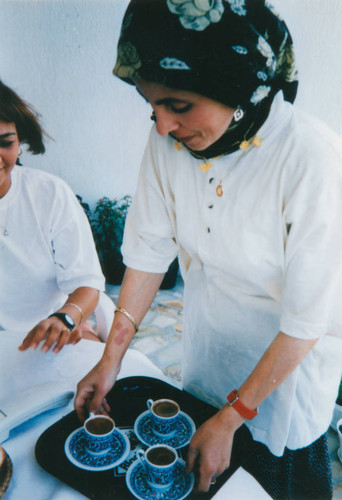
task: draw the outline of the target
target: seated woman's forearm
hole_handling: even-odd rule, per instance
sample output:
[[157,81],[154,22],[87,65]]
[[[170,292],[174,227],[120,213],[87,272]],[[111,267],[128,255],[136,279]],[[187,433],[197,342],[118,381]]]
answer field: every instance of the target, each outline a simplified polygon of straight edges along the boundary
[[71,316],[75,323],[77,327],[90,316],[94,311],[98,303],[99,297],[99,290],[89,287],[80,287],[71,293],[70,293],[65,303],[57,312],[64,312]]
[[[79,326],[94,310],[98,302],[99,295],[99,291],[90,287],[80,287],[70,294],[66,302],[59,310],[53,312],[63,312],[69,315],[75,324],[75,327],[65,325],[64,321],[57,317],[53,314],[46,318],[44,318],[28,332],[22,343],[19,347],[19,350],[24,351],[29,348],[36,349],[42,341],[41,351],[46,352],[53,346],[53,352],[57,353],[67,344],[75,344],[81,340],[82,336]],[[91,332],[85,336],[92,339]]]

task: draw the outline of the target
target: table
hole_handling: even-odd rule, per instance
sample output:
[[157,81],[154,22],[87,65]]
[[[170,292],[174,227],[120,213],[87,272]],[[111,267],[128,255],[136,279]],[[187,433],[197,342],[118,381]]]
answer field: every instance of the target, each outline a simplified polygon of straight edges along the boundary
[[[105,344],[83,340],[75,346],[67,346],[58,354],[48,353],[44,354],[40,350],[20,352],[18,348],[24,335],[11,332],[0,331],[0,399],[21,392],[28,388],[43,382],[63,380],[71,390],[75,390],[77,383],[101,357]],[[82,500],[84,496],[42,470],[36,461],[34,453],[35,443],[44,430],[74,409],[71,400],[68,405],[62,408],[47,411],[14,429],[8,440],[1,444],[13,461],[13,475],[8,489],[5,495],[5,500],[23,500],[27,498],[35,498],[35,500]],[[217,500],[251,500],[261,500],[270,498],[260,485],[246,472],[241,467],[218,492],[213,498]],[[166,377],[147,357],[135,350],[129,349],[125,356],[119,378],[136,375],[149,376],[163,380],[179,388],[176,382]]]

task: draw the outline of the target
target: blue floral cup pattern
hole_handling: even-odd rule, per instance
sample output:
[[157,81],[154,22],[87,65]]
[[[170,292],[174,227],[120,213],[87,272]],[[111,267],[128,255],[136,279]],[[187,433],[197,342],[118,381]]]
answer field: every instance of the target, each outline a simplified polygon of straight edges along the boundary
[[113,444],[113,435],[115,428],[115,421],[108,416],[102,415],[96,415],[91,413],[88,419],[85,421],[83,429],[84,433],[84,440],[86,449],[92,454],[100,455],[108,452],[111,448]]
[[151,414],[152,425],[154,433],[161,436],[165,436],[170,435],[175,432],[176,429],[180,411],[180,407],[175,401],[167,399],[161,399],[154,401],[152,399],[148,399],[146,403],[149,410]]
[[146,473],[146,481],[151,488],[155,490],[162,490],[170,487],[174,480],[175,474],[175,470],[178,457],[176,450],[170,446],[158,444],[150,447],[144,452],[141,448],[137,453],[137,458],[143,466]]

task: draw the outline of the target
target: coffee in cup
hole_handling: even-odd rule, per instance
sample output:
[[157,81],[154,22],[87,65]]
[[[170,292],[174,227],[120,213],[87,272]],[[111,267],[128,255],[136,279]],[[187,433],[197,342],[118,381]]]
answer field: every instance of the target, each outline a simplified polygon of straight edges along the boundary
[[86,426],[86,429],[89,433],[97,435],[103,435],[107,434],[112,431],[114,427],[112,419],[108,419],[108,417],[98,415],[94,418],[88,419]]
[[178,457],[176,450],[168,445],[158,444],[148,448],[145,452],[140,449],[137,453],[138,458],[143,465],[146,472],[146,479],[151,488],[156,489],[161,489],[168,488],[172,483],[174,479],[174,475],[175,467]]
[[104,415],[98,415],[91,413],[89,417],[85,422],[84,425],[85,445],[88,451],[93,454],[103,454],[109,451],[112,445],[113,439],[113,433],[115,429],[115,421],[108,416]]
[[170,418],[175,416],[178,414],[179,410],[178,404],[172,401],[166,400],[162,400],[160,401],[156,401],[153,406],[153,411],[157,416],[165,418]]
[[150,398],[147,402],[147,406],[150,410],[152,419],[153,429],[156,434],[163,435],[167,435],[171,434],[175,431],[177,423],[180,410],[178,403],[172,400],[168,399],[161,399],[154,401]]

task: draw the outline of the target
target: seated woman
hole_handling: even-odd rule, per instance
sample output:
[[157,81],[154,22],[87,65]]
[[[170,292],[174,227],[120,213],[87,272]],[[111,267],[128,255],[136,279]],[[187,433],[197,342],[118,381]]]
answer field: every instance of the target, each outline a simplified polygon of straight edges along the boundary
[[22,352],[30,347],[34,349],[41,343],[44,353],[51,348],[56,354],[67,344],[76,344],[82,337],[94,340],[99,340],[86,321],[97,305],[100,291],[104,289],[104,280],[87,218],[75,195],[64,181],[46,172],[20,166],[21,143],[26,143],[33,154],[42,154],[46,151],[43,142],[43,131],[34,110],[12,90],[0,81],[0,274],[1,278],[0,297],[0,330],[28,332],[19,348]]

